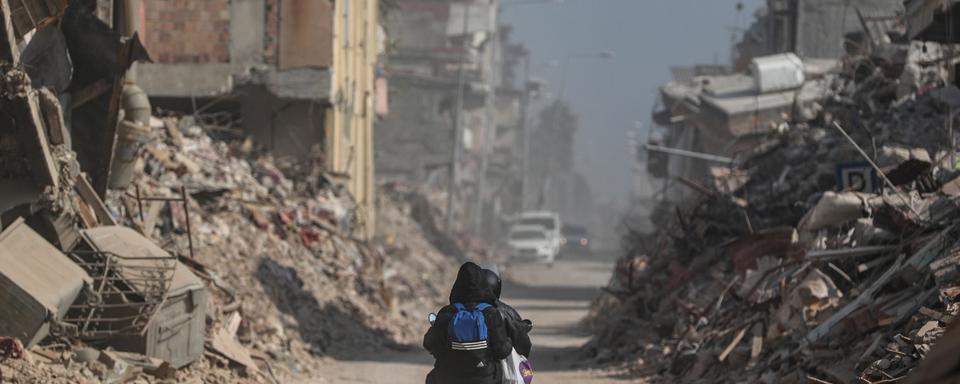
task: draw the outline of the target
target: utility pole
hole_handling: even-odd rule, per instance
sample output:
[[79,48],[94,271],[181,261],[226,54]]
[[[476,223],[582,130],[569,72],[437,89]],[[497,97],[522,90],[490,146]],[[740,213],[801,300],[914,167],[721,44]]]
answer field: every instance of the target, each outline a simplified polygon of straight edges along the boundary
[[465,64],[470,46],[471,39],[467,38],[469,31],[469,22],[471,3],[468,1],[463,3],[464,9],[462,34],[461,37],[463,39],[462,50],[459,60],[457,100],[455,112],[454,132],[453,139],[448,190],[446,218],[445,219],[448,230],[454,228],[454,223],[453,214],[455,203],[455,197],[458,193],[460,181],[460,173],[459,166],[462,156],[463,114],[466,80]]
[[521,154],[522,158],[520,204],[520,213],[527,211],[527,194],[529,191],[529,186],[528,177],[530,164],[530,129],[528,125],[528,114],[530,98],[530,54],[528,50],[524,55],[524,79],[522,85],[522,89],[520,117],[520,127],[522,135],[522,145]]
[[499,5],[498,0],[492,0],[491,5],[494,18],[489,26],[492,30],[489,47],[489,75],[487,79],[487,96],[485,100],[485,124],[483,138],[480,149],[481,160],[479,173],[476,177],[477,185],[476,205],[474,215],[474,229],[475,233],[482,236],[484,232],[484,198],[487,186],[487,173],[489,162],[489,153],[493,148],[492,143],[496,138],[496,132],[497,126],[495,117],[496,97],[500,67],[498,63],[498,50],[500,46],[499,19]]

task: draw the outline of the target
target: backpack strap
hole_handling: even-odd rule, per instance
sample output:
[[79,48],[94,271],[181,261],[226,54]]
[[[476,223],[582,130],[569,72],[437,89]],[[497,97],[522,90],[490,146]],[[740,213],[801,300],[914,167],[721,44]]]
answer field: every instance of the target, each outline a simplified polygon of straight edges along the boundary
[[479,316],[478,330],[481,338],[485,340],[489,337],[488,328],[483,311],[487,309],[493,307],[489,304],[485,303],[478,303],[474,308],[474,312],[475,316]]

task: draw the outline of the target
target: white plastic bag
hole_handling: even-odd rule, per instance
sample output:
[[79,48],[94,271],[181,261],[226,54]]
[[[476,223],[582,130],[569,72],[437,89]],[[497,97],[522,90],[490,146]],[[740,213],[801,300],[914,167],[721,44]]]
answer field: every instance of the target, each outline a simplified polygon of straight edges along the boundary
[[521,370],[521,365],[528,360],[513,349],[508,357],[502,360],[501,361],[501,366],[504,373],[504,384],[525,384],[525,382]]

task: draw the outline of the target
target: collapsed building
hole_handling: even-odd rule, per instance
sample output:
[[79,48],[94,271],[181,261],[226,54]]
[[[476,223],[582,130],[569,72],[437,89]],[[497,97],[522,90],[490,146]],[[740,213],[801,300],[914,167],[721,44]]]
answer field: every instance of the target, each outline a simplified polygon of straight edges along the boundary
[[136,65],[131,75],[157,105],[168,109],[198,113],[212,119],[232,121],[231,128],[251,137],[277,157],[320,158],[331,173],[338,176],[360,206],[356,225],[362,237],[371,238],[375,226],[374,203],[373,124],[387,113],[387,83],[380,61],[386,49],[386,35],[380,21],[382,9],[378,0],[349,1],[261,0],[231,1],[217,0],[207,2],[165,2],[133,1],[126,20],[126,29],[139,32],[152,53],[153,62]]
[[[183,49],[161,30],[183,21],[190,12],[218,18],[254,4],[266,11],[291,12],[299,7],[328,16],[316,19],[358,32],[363,19],[379,17],[369,1],[336,2],[331,10],[326,2],[248,2],[32,1],[0,0],[0,201],[0,380],[18,382],[128,382],[132,381],[285,382],[315,378],[323,356],[405,343],[419,336],[420,319],[407,315],[432,310],[440,286],[449,283],[429,276],[452,276],[453,260],[437,250],[410,215],[414,192],[399,192],[363,202],[352,167],[358,164],[372,173],[370,166],[354,158],[364,140],[363,126],[373,118],[373,94],[357,86],[362,98],[329,101],[329,119],[342,112],[338,132],[354,141],[340,142],[341,156],[334,167],[325,156],[284,157],[255,140],[263,131],[238,129],[238,118],[219,118],[230,110],[171,112],[186,93],[147,97],[166,88],[184,93],[182,79],[234,87],[189,96],[203,103],[234,103],[254,87],[267,92],[299,92],[304,83],[288,84],[286,76],[328,76],[331,80],[310,82],[318,86],[373,81],[373,64],[357,56],[332,55],[364,71],[331,73],[310,62],[287,73],[272,64],[258,65],[247,62],[204,64],[192,69],[211,76],[195,80],[185,57],[173,58],[171,52]],[[363,217],[365,203],[387,221],[378,233]],[[162,19],[140,22],[142,35],[130,28],[147,7],[174,7],[149,13]],[[316,98],[293,95],[287,102],[296,111]],[[212,40],[222,45],[228,39],[264,39],[234,32]],[[366,58],[377,56],[377,45],[363,44],[368,50],[349,50]],[[363,9],[334,22],[332,13]],[[263,69],[251,89],[243,79]],[[212,74],[199,67],[224,70]],[[278,125],[272,132],[289,134]]]
[[[888,9],[850,9],[859,18],[858,29],[838,33],[828,45],[845,47],[841,56],[823,58],[803,53],[795,44],[787,55],[766,51],[745,61],[741,72],[703,75],[671,82],[661,89],[665,106],[652,117],[668,131],[660,141],[648,143],[648,172],[664,179],[670,191],[683,191],[683,198],[662,201],[654,210],[652,221],[662,224],[651,232],[630,231],[625,239],[628,255],[619,261],[612,279],[589,321],[598,333],[584,352],[596,361],[630,361],[639,370],[669,382],[844,383],[933,383],[957,381],[953,350],[957,342],[957,241],[958,208],[955,126],[960,91],[954,81],[956,59],[950,51],[955,39],[945,32],[954,12],[952,3],[916,0]],[[804,25],[786,12],[772,0],[762,17],[787,17],[787,25]],[[812,2],[795,2],[803,12],[827,12]],[[767,87],[765,77],[772,74],[782,86]]]

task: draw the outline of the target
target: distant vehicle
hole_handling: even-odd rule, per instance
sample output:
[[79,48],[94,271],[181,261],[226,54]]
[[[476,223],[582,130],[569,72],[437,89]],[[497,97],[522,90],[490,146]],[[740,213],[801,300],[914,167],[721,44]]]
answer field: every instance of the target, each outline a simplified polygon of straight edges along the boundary
[[574,225],[562,225],[561,232],[563,236],[563,250],[567,252],[589,252],[590,248],[590,240],[588,232],[586,228]]
[[516,259],[530,259],[549,263],[553,263],[560,249],[552,239],[549,231],[541,225],[515,225],[511,230],[508,241],[508,243],[512,251],[512,257]]
[[546,211],[529,211],[521,214],[515,225],[522,225],[526,226],[533,225],[542,227],[546,230],[550,240],[558,250],[562,245],[563,237],[561,233],[562,223],[558,214],[554,212]]

